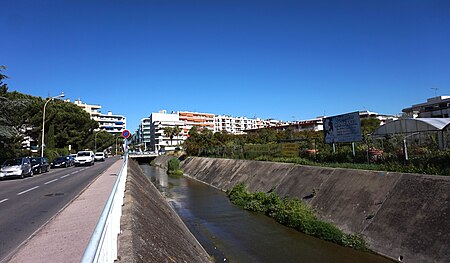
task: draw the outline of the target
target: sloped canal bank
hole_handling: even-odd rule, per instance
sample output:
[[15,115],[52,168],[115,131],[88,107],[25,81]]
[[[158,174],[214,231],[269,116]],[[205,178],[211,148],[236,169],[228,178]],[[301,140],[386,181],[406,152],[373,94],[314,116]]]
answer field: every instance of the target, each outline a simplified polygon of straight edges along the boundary
[[213,256],[217,262],[354,262],[393,262],[389,259],[370,253],[366,253],[343,247],[308,236],[286,227],[263,215],[246,211],[230,203],[225,193],[200,182],[185,177],[175,178],[168,178],[164,169],[141,164],[142,169],[152,180],[164,194],[175,210],[209,254]]

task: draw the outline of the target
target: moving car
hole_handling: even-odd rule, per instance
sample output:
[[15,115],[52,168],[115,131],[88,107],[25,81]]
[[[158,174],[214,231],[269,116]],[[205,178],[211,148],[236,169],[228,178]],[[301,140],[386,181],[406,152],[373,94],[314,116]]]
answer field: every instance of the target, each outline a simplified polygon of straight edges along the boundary
[[73,165],[74,164],[74,160],[72,156],[68,155],[70,156],[61,156],[57,158],[51,163],[51,167],[53,168],[64,167],[68,167]]
[[33,176],[33,170],[31,164],[30,159],[25,157],[21,158],[9,159],[4,162],[0,169],[0,179],[2,179],[6,177],[18,177],[23,179],[26,176]]
[[84,165],[94,165],[94,153],[91,151],[81,151],[77,153],[77,155],[74,160],[75,166]]
[[102,152],[96,152],[95,155],[94,159],[96,160],[94,161],[105,161],[105,154]]
[[41,157],[31,157],[30,160],[34,175],[35,174],[39,174],[44,172],[48,172],[50,166],[47,158]]

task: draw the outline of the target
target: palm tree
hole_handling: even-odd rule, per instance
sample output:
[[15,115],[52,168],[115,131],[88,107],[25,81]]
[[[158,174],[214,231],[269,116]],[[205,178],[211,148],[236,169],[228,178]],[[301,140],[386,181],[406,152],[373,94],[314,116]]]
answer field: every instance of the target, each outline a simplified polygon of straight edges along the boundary
[[164,134],[168,137],[170,138],[170,143],[171,141],[170,145],[174,145],[172,144],[172,140],[174,136],[174,128],[170,127],[164,127]]
[[177,145],[179,144],[178,141],[179,143],[178,137],[180,134],[182,130],[179,126],[175,126],[174,128],[173,126],[172,132],[173,130],[173,135],[176,136],[177,136]]

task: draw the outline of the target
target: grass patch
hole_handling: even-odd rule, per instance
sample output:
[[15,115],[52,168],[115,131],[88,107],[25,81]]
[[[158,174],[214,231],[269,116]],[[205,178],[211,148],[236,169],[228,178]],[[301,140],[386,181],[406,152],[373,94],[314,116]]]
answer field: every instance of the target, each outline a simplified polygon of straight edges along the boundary
[[183,176],[184,173],[183,172],[181,169],[179,169],[172,171],[168,171],[168,175],[172,177],[178,177],[176,178]]
[[249,193],[243,183],[239,183],[226,193],[232,203],[241,207],[247,210],[262,213],[273,218],[278,222],[284,225],[295,229],[306,234],[344,246],[353,248],[359,250],[367,251],[367,246],[365,241],[361,235],[346,234],[332,224],[322,221],[316,217],[313,209],[309,206],[297,199],[281,198],[275,192],[267,193],[261,192]]

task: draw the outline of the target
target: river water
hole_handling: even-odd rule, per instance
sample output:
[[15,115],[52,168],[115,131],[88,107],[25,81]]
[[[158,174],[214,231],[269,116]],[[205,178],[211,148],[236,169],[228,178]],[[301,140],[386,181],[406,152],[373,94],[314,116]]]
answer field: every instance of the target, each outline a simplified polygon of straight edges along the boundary
[[218,262],[272,262],[276,263],[285,262],[331,262],[335,263],[346,262],[365,262],[372,263],[393,262],[392,260],[370,253],[360,252],[312,237],[281,225],[272,219],[260,214],[246,211],[232,204],[224,192],[202,183],[185,177],[176,178],[168,177],[163,169],[146,165],[140,165],[143,170],[166,197],[174,209],[206,250]]

